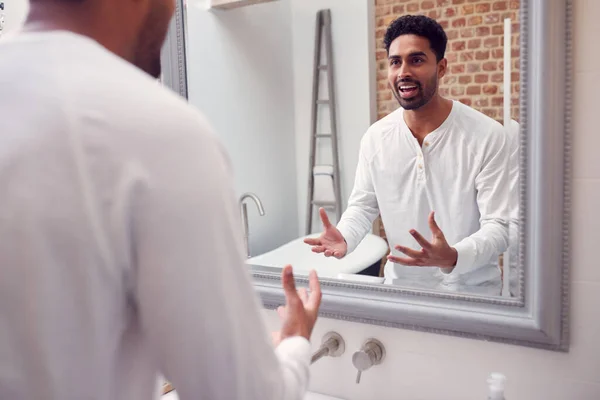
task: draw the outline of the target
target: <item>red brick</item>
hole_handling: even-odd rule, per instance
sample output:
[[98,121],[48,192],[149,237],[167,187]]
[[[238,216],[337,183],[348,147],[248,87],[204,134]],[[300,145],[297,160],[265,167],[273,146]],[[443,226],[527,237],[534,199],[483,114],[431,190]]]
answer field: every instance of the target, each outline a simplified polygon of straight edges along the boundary
[[460,36],[463,38],[470,38],[475,36],[475,29],[471,28],[462,28],[460,32]]
[[[375,15],[377,17],[375,18],[384,16],[389,15],[392,13],[392,7],[388,6],[383,6],[379,7],[376,7],[376,11]],[[395,6],[394,9],[396,8]]]
[[468,73],[472,73],[479,72],[481,69],[481,67],[479,63],[469,63],[467,66],[467,71]]
[[490,61],[483,63],[483,70],[486,71],[495,71],[497,70],[497,66],[496,62]]
[[498,112],[496,109],[483,109],[482,112],[491,118],[497,118]]
[[457,62],[458,58],[458,54],[456,53],[448,53],[446,54],[446,58],[448,62],[448,63],[452,63]]
[[476,35],[481,37],[482,36],[486,36],[490,35],[490,28],[487,26],[481,26],[476,28]]
[[489,3],[485,3],[483,4],[478,4],[474,7],[476,7],[476,12],[480,14],[486,13],[490,11],[491,9],[491,7]]
[[419,3],[411,3],[407,5],[407,11],[411,13],[418,11],[419,11]]
[[385,35],[385,29],[380,29],[376,30],[376,39],[383,39]]
[[504,98],[502,97],[493,97],[492,100],[492,106],[496,107],[500,107],[503,106]]
[[478,74],[476,75],[475,76],[475,83],[487,83],[489,78],[489,75],[487,74]]
[[494,2],[492,7],[494,11],[502,10],[506,10],[508,9],[508,5],[507,1],[497,1],[495,2]]
[[388,86],[383,82],[379,82],[378,85],[378,91],[383,91],[387,90]]
[[451,4],[451,0],[437,0],[437,7],[446,7],[450,5]]
[[456,41],[452,43],[452,50],[455,51],[461,51],[465,49],[466,47],[466,42],[464,41]]
[[461,7],[462,14],[465,15],[473,14],[475,9],[474,5],[465,5]]
[[454,5],[461,4],[462,4],[466,1],[464,0],[452,0],[452,4],[456,4]]
[[517,20],[515,12],[505,12],[501,14],[501,17],[502,21],[507,18],[513,20],[511,21],[515,21]]
[[377,95],[378,102],[379,101],[383,101],[392,100],[392,94],[389,92],[379,92]]
[[516,82],[520,81],[520,73],[518,72],[512,72],[511,75],[511,80],[512,82]]
[[463,62],[472,61],[475,59],[475,55],[473,51],[468,51],[466,52],[462,52],[460,55],[460,61]]
[[432,10],[427,13],[428,17],[433,19],[438,20],[441,18],[441,11],[439,10]]
[[376,60],[379,61],[383,60],[387,58],[387,54],[385,50],[380,50],[376,52]]
[[467,22],[469,26],[474,26],[479,25],[483,23],[483,19],[482,16],[472,16],[471,18],[470,16]]
[[393,7],[393,13],[396,14],[404,14],[405,12],[405,5],[397,5]]
[[484,41],[484,47],[487,48],[498,47],[500,42],[498,37],[489,37],[491,38],[486,38]]
[[457,76],[453,75],[445,77],[445,81],[444,84],[451,85],[452,85],[456,84],[457,80]]
[[456,9],[451,7],[444,9],[444,13],[445,17],[450,18],[456,15]]
[[463,98],[459,99],[460,102],[468,106],[471,106],[472,104],[472,100],[469,98]]
[[504,55],[503,53],[503,49],[501,48],[499,49],[493,49],[492,52],[492,57],[498,59],[503,59]]
[[457,30],[451,30],[447,31],[447,36],[449,40],[453,40],[459,37],[459,31]]
[[480,61],[487,60],[490,58],[490,51],[488,50],[484,50],[486,51],[477,51],[475,55],[475,59]]
[[465,27],[466,25],[466,19],[464,18],[458,18],[452,21],[452,26],[455,27]]
[[511,98],[511,105],[519,105],[519,98]]
[[485,15],[485,19],[484,20],[486,25],[492,24],[496,24],[500,22],[500,15],[496,13],[497,14],[489,14]]
[[467,88],[467,92],[466,90],[467,95],[477,95],[481,94],[481,87],[479,86],[470,86],[468,87]]
[[447,20],[442,20],[444,21],[439,21],[439,23],[445,31],[446,30],[449,28],[449,21]]
[[477,98],[474,103],[476,107],[486,107],[489,105],[489,101],[488,98],[484,97],[479,97],[481,98]]
[[387,70],[385,71],[381,71],[381,70],[377,72],[377,79],[378,81],[383,80],[387,81],[388,75]]
[[497,93],[498,91],[498,87],[495,85],[484,85],[482,89],[483,89],[483,93],[489,95],[493,95]]
[[451,95],[454,96],[460,96],[465,94],[465,90],[464,87],[463,87],[457,86],[459,87],[452,87],[451,90]]
[[497,35],[504,35],[504,26],[502,25],[497,25],[492,27],[492,34]]
[[510,1],[510,6],[509,4],[510,9],[516,9],[516,10],[520,9],[520,2],[518,1],[512,0],[514,1]]
[[429,1],[423,1],[421,4],[421,8],[424,10],[432,9],[435,8],[435,4],[433,1],[427,0]]
[[471,49],[476,49],[481,47],[481,43],[482,43],[481,39],[472,39],[468,41],[468,48]]
[[445,88],[445,87],[443,88],[439,88],[439,91],[440,95],[445,97],[449,95],[449,88]]
[[460,78],[458,80],[460,85],[461,84],[468,84],[472,82],[472,76],[470,75],[463,75],[458,77]]
[[465,71],[465,66],[463,65],[454,65],[450,67],[450,70],[452,74],[457,74],[464,73]]
[[520,49],[513,49],[515,48],[511,49],[511,56],[512,58],[516,58],[520,56]]

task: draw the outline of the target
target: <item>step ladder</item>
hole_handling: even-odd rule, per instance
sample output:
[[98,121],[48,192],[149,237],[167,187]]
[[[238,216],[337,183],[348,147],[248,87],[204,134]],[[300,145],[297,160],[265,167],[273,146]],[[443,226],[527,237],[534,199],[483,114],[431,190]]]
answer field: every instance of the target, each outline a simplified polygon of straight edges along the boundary
[[[322,207],[329,211],[334,210],[338,223],[341,217],[341,195],[338,148],[336,105],[334,90],[332,37],[331,24],[331,12],[328,8],[317,12],[316,19],[315,45],[314,52],[313,86],[311,120],[311,128],[307,211],[306,218],[306,235],[312,234],[312,225],[315,208]],[[334,201],[315,201],[315,175],[330,175],[332,179],[334,197]],[[317,165],[316,149],[317,150],[317,139],[327,139],[331,140],[332,160],[332,165]],[[319,112],[321,107],[329,110],[330,132],[318,132]],[[327,98],[321,98],[319,92],[322,74],[326,76],[327,88]],[[322,60],[322,47],[324,43],[325,60]]]

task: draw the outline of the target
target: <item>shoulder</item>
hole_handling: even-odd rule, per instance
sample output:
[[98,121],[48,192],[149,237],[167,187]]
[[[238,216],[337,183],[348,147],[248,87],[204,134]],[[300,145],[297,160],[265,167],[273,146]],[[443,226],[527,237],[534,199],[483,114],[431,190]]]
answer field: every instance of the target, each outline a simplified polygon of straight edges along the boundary
[[403,122],[403,110],[400,106],[399,108],[371,125],[361,139],[361,149],[366,155],[371,156],[377,151],[384,138],[400,126]]
[[492,147],[496,149],[499,147],[504,146],[507,141],[507,133],[502,124],[481,112],[455,100],[454,105],[456,109],[454,126],[457,133],[465,138],[468,142],[476,144],[479,147]]

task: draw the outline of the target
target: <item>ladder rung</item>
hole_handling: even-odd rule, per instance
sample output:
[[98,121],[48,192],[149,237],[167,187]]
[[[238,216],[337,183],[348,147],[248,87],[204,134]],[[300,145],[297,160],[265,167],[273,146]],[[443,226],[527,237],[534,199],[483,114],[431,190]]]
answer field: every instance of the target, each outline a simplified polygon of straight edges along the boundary
[[319,68],[319,70],[327,70],[328,68],[328,66],[326,65],[321,65],[317,68]]
[[312,201],[312,204],[316,206],[329,207],[333,207],[335,208],[337,204],[336,203],[336,202],[331,201],[327,202],[323,201],[323,202],[316,201]]
[[317,100],[317,104],[328,104],[331,102],[328,100]]
[[319,138],[327,138],[333,136],[330,134],[316,134],[316,137]]

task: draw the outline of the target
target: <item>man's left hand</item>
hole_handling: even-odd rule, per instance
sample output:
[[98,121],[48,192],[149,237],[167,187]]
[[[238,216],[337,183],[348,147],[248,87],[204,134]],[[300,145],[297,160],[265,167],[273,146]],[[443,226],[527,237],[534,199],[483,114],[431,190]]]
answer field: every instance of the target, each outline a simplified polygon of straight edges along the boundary
[[407,266],[435,266],[447,269],[452,269],[456,265],[458,257],[457,251],[448,244],[443,233],[437,224],[435,220],[434,212],[431,212],[428,219],[430,229],[432,233],[433,237],[431,242],[427,241],[420,233],[413,229],[409,232],[421,246],[421,250],[415,250],[396,244],[395,249],[407,255],[409,257],[398,257],[391,255],[387,257],[391,262]]

